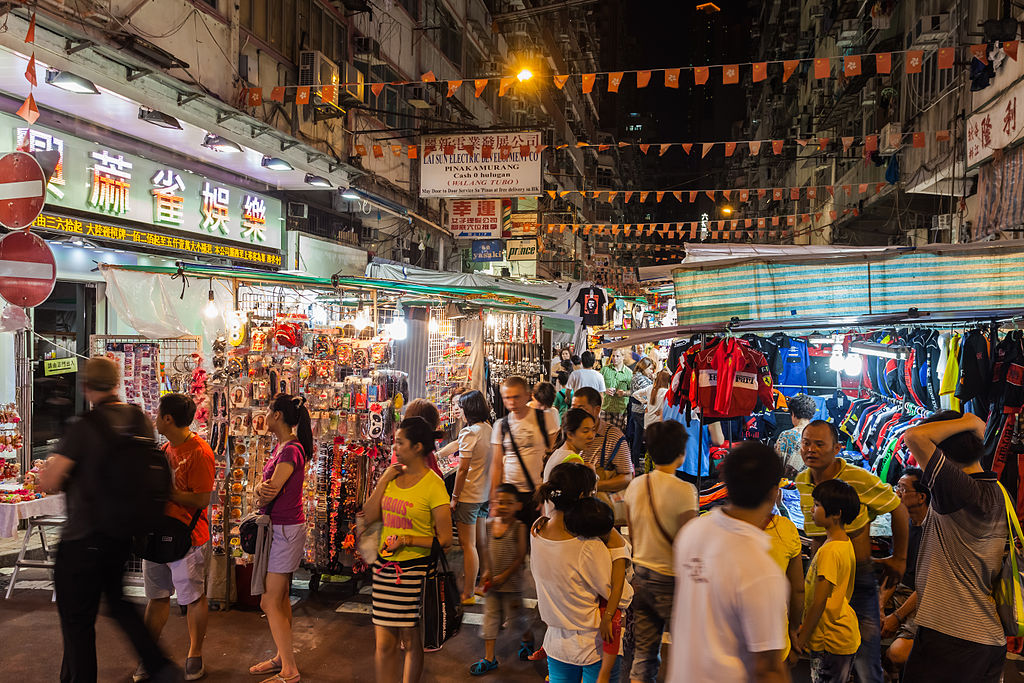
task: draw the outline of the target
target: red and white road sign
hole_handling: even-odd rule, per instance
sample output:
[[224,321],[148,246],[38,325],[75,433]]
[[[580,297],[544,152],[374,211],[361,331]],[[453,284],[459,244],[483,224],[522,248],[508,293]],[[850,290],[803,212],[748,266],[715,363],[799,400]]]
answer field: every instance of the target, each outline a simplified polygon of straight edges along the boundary
[[48,299],[54,288],[56,277],[56,264],[52,249],[43,239],[27,231],[9,233],[0,239],[0,296],[11,304],[26,307],[35,307]]
[[0,157],[0,224],[11,229],[22,229],[30,226],[42,210],[45,202],[46,177],[38,161],[30,154],[23,152],[11,152]]

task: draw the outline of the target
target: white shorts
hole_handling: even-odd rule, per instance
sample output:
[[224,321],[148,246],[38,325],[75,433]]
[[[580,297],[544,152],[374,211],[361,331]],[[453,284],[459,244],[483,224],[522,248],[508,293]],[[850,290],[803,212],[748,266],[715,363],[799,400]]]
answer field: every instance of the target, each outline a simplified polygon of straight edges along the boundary
[[145,594],[148,599],[160,599],[167,598],[176,593],[178,605],[190,605],[205,594],[205,585],[208,561],[206,546],[193,546],[183,559],[164,564],[143,560],[143,571]]
[[289,525],[272,525],[273,533],[269,559],[268,558],[267,573],[291,574],[299,568],[304,552],[306,537],[306,527],[304,523]]

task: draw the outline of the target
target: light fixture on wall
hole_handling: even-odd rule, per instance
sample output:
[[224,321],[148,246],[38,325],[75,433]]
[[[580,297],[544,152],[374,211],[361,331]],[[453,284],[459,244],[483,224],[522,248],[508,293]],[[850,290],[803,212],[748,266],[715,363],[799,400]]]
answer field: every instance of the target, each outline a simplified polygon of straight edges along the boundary
[[46,69],[45,82],[50,85],[54,86],[69,92],[80,94],[99,94],[100,92],[93,82],[89,80],[68,72],[55,69]]
[[351,188],[346,188],[342,190],[341,197],[344,199],[352,201],[357,201],[363,198],[358,194]]
[[170,129],[183,130],[180,122],[175,118],[162,112],[144,107],[140,107],[138,114],[138,118],[145,121],[162,128]]
[[872,342],[853,342],[849,348],[849,352],[864,355],[902,360],[909,358],[910,348],[903,346],[889,345]]
[[208,296],[208,302],[203,309],[204,316],[209,319],[215,318],[218,314],[218,311],[212,286],[212,280],[211,278]]
[[270,170],[279,171],[288,171],[293,170],[293,166],[286,160],[279,158],[265,155],[261,161],[261,166]]
[[219,135],[208,133],[204,138],[202,146],[218,152],[241,152],[242,150],[238,144]]
[[304,178],[305,183],[315,187],[330,188],[334,186],[327,179],[317,175],[309,173],[307,173]]

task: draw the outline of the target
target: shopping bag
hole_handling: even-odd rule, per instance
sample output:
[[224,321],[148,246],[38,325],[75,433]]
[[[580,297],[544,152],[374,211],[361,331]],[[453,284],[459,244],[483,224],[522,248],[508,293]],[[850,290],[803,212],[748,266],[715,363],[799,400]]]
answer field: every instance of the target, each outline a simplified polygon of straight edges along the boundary
[[994,597],[998,614],[1006,636],[1013,637],[1024,637],[1024,579],[1021,574],[1024,564],[1024,535],[1016,515],[1013,502],[1003,485],[999,484],[1004,496],[1007,513],[1008,529],[1008,547],[1001,571],[994,585]]
[[422,610],[421,616],[424,648],[431,650],[438,649],[449,639],[459,632],[463,616],[463,608],[454,573],[449,568],[445,554],[435,537],[432,548],[431,561],[424,583]]
[[364,513],[361,511],[357,513],[355,526],[356,532],[356,546],[360,557],[365,564],[372,565],[377,561],[380,542],[380,537],[382,526],[381,520],[368,524],[366,523]]

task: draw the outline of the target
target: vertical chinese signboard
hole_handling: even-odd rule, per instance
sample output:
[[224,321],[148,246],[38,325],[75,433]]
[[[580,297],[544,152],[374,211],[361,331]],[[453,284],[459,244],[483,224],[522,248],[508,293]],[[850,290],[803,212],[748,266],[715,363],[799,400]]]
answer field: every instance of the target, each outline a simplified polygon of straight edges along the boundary
[[454,197],[477,198],[523,196],[539,196],[542,192],[541,163],[541,135],[538,131],[513,133],[425,136],[422,141],[423,157],[421,162],[420,197]]
[[59,151],[59,163],[47,190],[47,206],[35,223],[35,228],[200,255],[214,255],[262,265],[281,266],[281,201],[257,193],[119,151],[75,136],[42,127],[25,128],[21,120],[0,113],[0,140],[6,135],[11,144],[34,151]]
[[1024,122],[1021,118],[1024,112],[1018,113],[1018,105],[1024,105],[1024,80],[1002,94],[998,99],[985,105],[982,110],[968,118],[966,136],[968,167],[974,166],[990,158],[995,150],[1001,150],[1019,140],[1024,129]]
[[491,239],[500,238],[502,233],[502,209],[501,200],[479,200],[466,199],[452,201],[450,205],[448,227],[455,239]]

